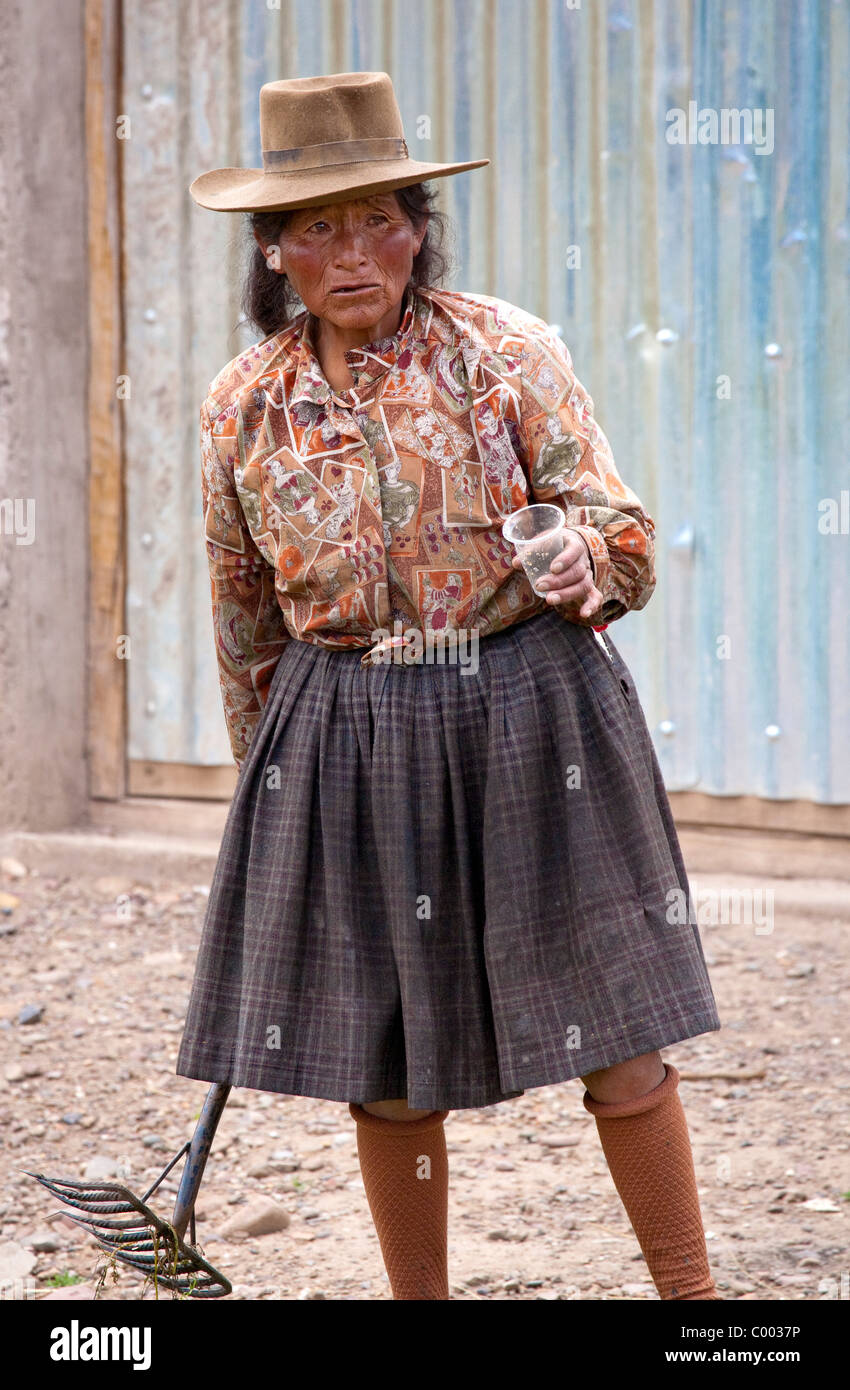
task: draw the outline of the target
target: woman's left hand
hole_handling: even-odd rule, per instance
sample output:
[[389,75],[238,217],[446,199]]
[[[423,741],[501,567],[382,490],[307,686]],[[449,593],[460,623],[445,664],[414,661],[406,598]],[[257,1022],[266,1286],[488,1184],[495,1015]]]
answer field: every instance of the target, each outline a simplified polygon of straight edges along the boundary
[[[594,584],[592,563],[589,549],[583,537],[577,532],[566,529],[564,550],[551,562],[549,574],[539,581],[540,590],[546,590],[546,602],[554,606],[583,600],[578,616],[583,618],[590,617],[603,602],[603,596]],[[515,555],[512,560],[512,567],[522,569],[520,557]]]

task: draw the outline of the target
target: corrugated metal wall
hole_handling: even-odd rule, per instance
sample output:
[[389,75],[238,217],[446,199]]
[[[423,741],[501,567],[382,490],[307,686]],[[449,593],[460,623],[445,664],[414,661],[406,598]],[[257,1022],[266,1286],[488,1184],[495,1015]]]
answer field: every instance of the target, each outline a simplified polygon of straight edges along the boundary
[[[182,0],[125,5],[123,106],[132,137],[124,142],[127,368],[133,389],[127,419],[129,518],[130,758],[199,763],[230,762],[215,672],[200,510],[196,415],[210,379],[248,340],[236,322],[243,219],[195,208],[185,189],[196,172],[218,165],[260,165],[257,89],[267,79],[360,69],[386,69],[394,79],[412,156],[444,161],[489,156],[492,165],[436,184],[457,228],[455,287],[498,294],[559,324],[624,476],[657,522],[659,582],[647,610],[621,619],[610,631],[633,672],[670,789],[850,802],[850,641],[847,531],[824,535],[823,505],[849,497],[848,165],[850,20],[845,0],[395,0]],[[697,108],[773,111],[773,152],[759,154],[752,142],[669,144],[667,112]]]

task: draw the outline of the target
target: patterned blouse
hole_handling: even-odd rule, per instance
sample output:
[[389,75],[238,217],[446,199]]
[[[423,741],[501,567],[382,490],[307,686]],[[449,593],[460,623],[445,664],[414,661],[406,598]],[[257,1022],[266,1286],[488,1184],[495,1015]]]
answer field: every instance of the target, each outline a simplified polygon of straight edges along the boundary
[[331,388],[316,358],[313,318],[305,309],[281,331],[240,354],[215,377],[201,411],[203,517],[211,583],[213,623],[223,704],[235,762],[242,767],[284,645],[293,638],[337,649],[364,647],[364,661],[387,632],[468,630],[484,638],[549,607],[522,572],[511,567],[513,548],[500,533],[508,514],[533,502],[554,502],[587,543],[603,605],[588,617],[578,618],[579,603],[557,606],[565,619],[598,628],[646,605],[654,589],[654,521],[618,474],[607,439],[593,418],[593,401],[574,375],[570,352],[543,319],[491,295],[407,287],[397,333],[344,353],[355,385],[341,392]]

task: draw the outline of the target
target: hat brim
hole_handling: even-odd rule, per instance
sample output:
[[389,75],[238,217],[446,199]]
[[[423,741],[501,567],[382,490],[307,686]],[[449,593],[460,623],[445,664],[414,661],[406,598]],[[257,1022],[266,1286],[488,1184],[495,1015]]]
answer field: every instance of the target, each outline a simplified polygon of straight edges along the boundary
[[205,209],[221,211],[260,211],[284,210],[342,201],[357,195],[363,197],[489,165],[489,159],[452,164],[419,162],[407,159],[389,161],[383,160],[347,165],[331,165],[308,171],[291,172],[265,172],[260,169],[225,168],[212,170],[199,175],[188,188],[193,200]]

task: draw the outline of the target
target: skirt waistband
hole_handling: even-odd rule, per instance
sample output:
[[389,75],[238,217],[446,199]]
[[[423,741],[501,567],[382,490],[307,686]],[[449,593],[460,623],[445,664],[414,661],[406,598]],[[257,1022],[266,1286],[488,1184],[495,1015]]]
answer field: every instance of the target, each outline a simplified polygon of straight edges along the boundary
[[[364,651],[360,659],[361,666],[383,665],[390,664],[406,667],[427,664],[435,664],[435,659],[428,660],[427,653],[465,652],[469,645],[466,636],[466,629],[448,629],[442,631],[411,629],[386,637]],[[494,633],[486,640],[490,641],[506,635],[528,623],[547,616],[556,610],[550,605],[547,609],[539,611]],[[608,623],[591,626],[595,634],[607,628]],[[610,653],[601,638],[597,638],[608,656]],[[410,640],[411,633],[417,634],[417,639]],[[416,653],[413,657],[406,657],[406,652]],[[476,634],[475,643],[479,640]]]
[[544,616],[543,612],[536,612],[481,639],[477,630],[449,628],[439,632],[429,629],[409,628],[379,641],[365,651],[359,660],[362,667],[389,665],[406,668],[427,665],[453,664],[454,660],[464,661],[470,650],[474,651],[482,639],[489,643],[512,635],[516,637],[521,627]]

